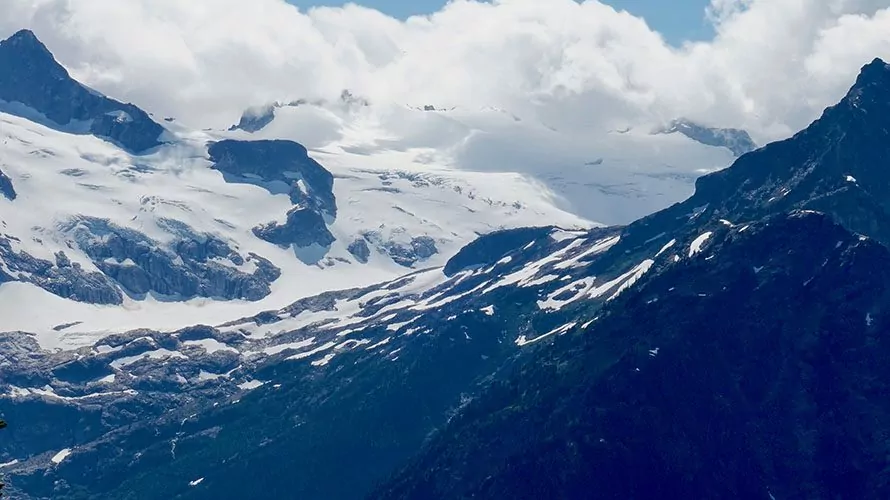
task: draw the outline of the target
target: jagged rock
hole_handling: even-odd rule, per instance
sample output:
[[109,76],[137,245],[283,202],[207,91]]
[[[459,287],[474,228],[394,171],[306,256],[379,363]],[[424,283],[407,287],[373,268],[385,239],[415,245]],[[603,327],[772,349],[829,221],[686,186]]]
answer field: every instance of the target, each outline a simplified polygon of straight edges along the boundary
[[[249,258],[257,267],[251,274],[235,268],[246,261],[226,243],[210,235],[199,235],[183,224],[167,221],[162,226],[171,231],[175,228],[178,237],[168,249],[138,231],[117,226],[104,219],[81,217],[62,226],[62,231],[72,235],[73,239],[103,273],[114,280],[130,294],[138,297],[150,292],[187,298],[196,296],[229,299],[259,300],[270,293],[270,283],[280,276],[280,271],[267,260],[254,255]],[[233,266],[225,265],[218,259],[228,260]]]
[[11,179],[0,170],[0,194],[1,194],[10,200],[16,200],[17,194],[15,190]]
[[273,121],[275,117],[275,111],[280,105],[277,103],[268,105],[250,108],[244,111],[237,125],[230,127],[229,131],[242,130],[246,132],[253,133],[263,129]]
[[322,216],[317,212],[307,208],[294,208],[288,212],[285,224],[280,224],[273,222],[253,228],[253,233],[261,239],[283,247],[294,245],[298,247],[305,247],[315,244],[326,247],[332,244],[335,239],[328,229]]
[[100,304],[120,304],[123,300],[122,294],[110,279],[102,273],[85,271],[79,264],[70,262],[62,251],[56,255],[57,264],[33,256],[23,251],[16,252],[8,238],[0,236],[0,260],[14,275],[6,274],[0,268],[0,283],[7,281],[22,281],[34,284],[58,296],[78,301]]
[[350,243],[347,249],[359,262],[363,263],[367,263],[369,259],[370,255],[370,249],[367,243],[364,238],[359,238]]
[[258,184],[275,193],[280,192],[281,182],[286,185],[293,204],[333,216],[336,216],[336,204],[333,190],[334,176],[309,156],[306,148],[296,142],[284,140],[240,141],[236,140],[224,140],[210,144],[208,152],[214,168],[224,173],[228,181]]
[[685,119],[678,119],[671,123],[662,133],[680,133],[702,144],[719,147],[725,147],[738,156],[757,149],[757,146],[745,130],[730,128],[716,128],[706,127]]
[[434,238],[427,236],[412,237],[409,241],[395,239],[384,239],[379,232],[374,231],[363,234],[365,240],[375,246],[379,252],[386,254],[396,263],[404,267],[410,268],[420,261],[425,260],[439,252]]
[[[148,114],[132,104],[124,104],[104,96],[76,82],[30,30],[22,30],[0,43],[0,99],[9,103],[19,103],[39,113],[58,127],[68,127],[70,131],[87,132],[114,142],[133,152],[139,153],[162,144],[159,139],[164,129],[150,118]],[[72,129],[83,123],[88,123],[86,131]]]

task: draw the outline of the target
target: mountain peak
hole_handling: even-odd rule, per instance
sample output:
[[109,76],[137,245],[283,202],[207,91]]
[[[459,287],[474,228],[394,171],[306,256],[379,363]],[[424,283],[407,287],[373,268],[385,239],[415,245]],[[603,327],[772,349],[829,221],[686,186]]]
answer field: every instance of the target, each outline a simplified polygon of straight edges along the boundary
[[11,43],[18,44],[22,43],[25,44],[29,44],[43,46],[43,45],[33,31],[29,29],[22,29],[17,32],[8,38],[6,41]]
[[[56,61],[53,55],[32,31],[25,29],[0,42],[0,100],[15,104],[16,114],[21,113],[29,117],[36,113],[42,116],[37,120],[69,132],[89,133],[108,139],[133,152],[141,152],[159,145],[163,128],[152,120],[148,114],[134,105],[121,103],[88,89],[71,77],[66,69]],[[71,124],[89,123],[89,131],[83,130]],[[27,107],[28,111],[22,111],[21,106]]]
[[875,58],[872,62],[862,67],[855,83],[843,101],[855,108],[863,108],[870,107],[876,104],[884,106],[890,101],[890,66],[879,58]]
[[[56,79],[68,78],[68,73],[55,59],[50,51],[36,35],[32,30],[24,29],[17,32],[5,40],[0,41],[0,67],[7,67],[19,72],[25,72],[24,77],[31,77],[37,73],[47,74]],[[1,94],[0,98],[5,98]]]
[[708,127],[684,118],[675,120],[667,127],[655,133],[679,133],[697,142],[710,146],[728,148],[736,157],[757,149],[756,143],[751,138],[747,131],[733,128],[718,128]]

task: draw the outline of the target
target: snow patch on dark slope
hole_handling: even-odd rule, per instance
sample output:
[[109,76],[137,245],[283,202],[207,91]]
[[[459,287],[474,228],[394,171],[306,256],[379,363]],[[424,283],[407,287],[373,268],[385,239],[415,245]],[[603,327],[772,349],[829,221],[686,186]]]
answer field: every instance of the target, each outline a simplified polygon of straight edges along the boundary
[[470,498],[586,498],[592,490],[604,498],[770,498],[792,498],[804,492],[810,498],[886,498],[890,491],[882,478],[888,443],[868,437],[883,432],[890,423],[890,403],[882,396],[890,387],[890,371],[884,361],[890,354],[887,313],[890,308],[890,252],[876,241],[856,236],[820,213],[794,212],[730,231],[709,246],[710,258],[692,259],[654,276],[601,311],[600,320],[510,368],[438,433],[408,467],[370,497],[377,499]]

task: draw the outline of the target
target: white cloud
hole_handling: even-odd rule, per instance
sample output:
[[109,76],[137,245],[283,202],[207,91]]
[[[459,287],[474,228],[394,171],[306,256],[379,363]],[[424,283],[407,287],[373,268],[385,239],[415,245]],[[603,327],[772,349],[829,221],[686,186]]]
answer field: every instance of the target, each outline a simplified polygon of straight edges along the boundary
[[[295,135],[315,147],[359,127],[386,147],[423,146],[454,150],[453,160],[468,168],[523,170],[518,165],[548,158],[568,165],[601,152],[607,130],[646,126],[684,116],[713,125],[747,128],[760,141],[785,136],[804,126],[843,95],[860,66],[877,57],[890,58],[890,0],[713,0],[708,12],[718,35],[710,42],[671,47],[641,19],[594,0],[496,0],[492,3],[455,0],[435,14],[399,21],[364,7],[316,8],[304,13],[281,0],[4,0],[0,18],[0,38],[24,27],[31,27],[78,79],[110,95],[134,102],[158,114],[178,116],[194,127],[223,127],[236,122],[242,110],[253,105],[302,98],[335,100],[344,88],[375,102],[374,111],[292,112]],[[490,106],[507,112],[453,117],[404,111],[404,104],[476,110]]]
[[165,114],[179,114],[196,124],[220,126],[236,119],[242,108],[267,101],[303,97],[335,97],[345,87],[379,102],[499,107],[574,126],[596,126],[643,119],[670,119],[682,114],[724,125],[744,126],[764,135],[797,129],[839,97],[859,66],[876,56],[890,56],[890,27],[885,0],[712,0],[711,12],[719,33],[714,41],[671,48],[641,20],[593,0],[579,4],[571,0],[503,0],[490,4],[457,0],[430,17],[416,17],[402,22],[363,7],[319,8],[304,13],[280,0],[140,0],[5,0],[0,17],[0,37],[23,27],[33,28],[65,65],[91,86]]

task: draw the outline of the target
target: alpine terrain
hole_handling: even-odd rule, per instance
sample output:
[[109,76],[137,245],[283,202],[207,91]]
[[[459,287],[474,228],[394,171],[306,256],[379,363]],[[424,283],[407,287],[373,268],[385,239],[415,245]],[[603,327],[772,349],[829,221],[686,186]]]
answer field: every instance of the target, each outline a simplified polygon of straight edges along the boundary
[[[77,84],[31,31],[21,31],[0,44],[0,414],[9,425],[0,444],[0,470],[14,499],[181,499],[680,498],[886,498],[890,383],[887,313],[890,302],[890,67],[879,59],[865,66],[844,98],[794,137],[758,148],[744,130],[710,128],[678,117],[668,127],[614,131],[591,140],[591,158],[535,158],[519,145],[504,158],[483,138],[448,157],[421,132],[405,147],[374,136],[373,104],[346,91],[338,102],[295,101],[253,107],[231,129],[195,131]],[[407,120],[447,120],[456,127],[516,127],[521,133],[547,127],[502,110],[443,109],[413,104],[401,110]],[[294,135],[302,113],[312,111],[343,122],[340,138],[309,149]]]

